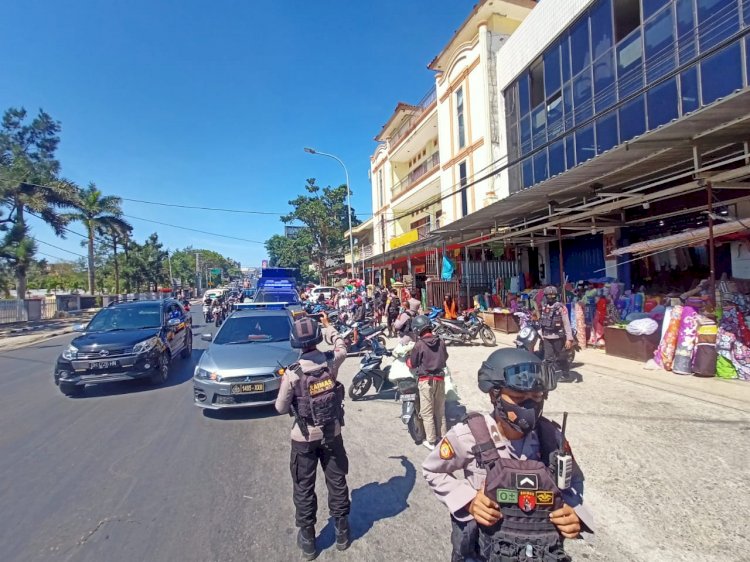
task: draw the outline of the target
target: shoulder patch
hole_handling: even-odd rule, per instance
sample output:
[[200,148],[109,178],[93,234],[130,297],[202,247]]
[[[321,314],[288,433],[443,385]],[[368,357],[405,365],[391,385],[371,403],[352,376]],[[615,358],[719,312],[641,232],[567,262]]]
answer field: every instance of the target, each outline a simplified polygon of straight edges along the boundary
[[447,438],[443,438],[439,446],[439,455],[442,460],[452,460],[455,456],[455,452],[451,444]]

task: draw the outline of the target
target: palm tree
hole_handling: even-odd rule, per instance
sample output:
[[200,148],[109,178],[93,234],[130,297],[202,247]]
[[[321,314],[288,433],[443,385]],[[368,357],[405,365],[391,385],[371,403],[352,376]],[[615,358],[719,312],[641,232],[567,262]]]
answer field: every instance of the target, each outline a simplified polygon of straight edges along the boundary
[[107,231],[129,232],[133,227],[122,219],[122,198],[115,196],[104,196],[92,181],[84,190],[79,188],[72,206],[76,209],[76,212],[63,215],[66,220],[81,222],[86,227],[88,239],[88,277],[89,293],[93,295],[95,291],[94,262],[94,240],[96,234]]

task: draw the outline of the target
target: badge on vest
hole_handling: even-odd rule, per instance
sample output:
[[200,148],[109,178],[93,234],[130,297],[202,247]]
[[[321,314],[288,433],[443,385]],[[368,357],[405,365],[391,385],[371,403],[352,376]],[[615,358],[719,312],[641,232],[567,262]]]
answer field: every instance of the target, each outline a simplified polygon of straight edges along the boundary
[[553,505],[554,501],[554,493],[551,491],[536,491],[536,501],[538,505],[542,506],[542,505],[546,506]]
[[530,512],[534,510],[537,502],[535,493],[531,491],[524,491],[519,491],[518,502],[517,502],[520,509],[525,512]]
[[455,453],[449,441],[445,437],[441,441],[439,448],[439,455],[442,460],[450,460],[455,457]]
[[516,488],[520,490],[538,490],[538,475],[531,473],[515,473],[515,478]]
[[311,397],[322,393],[331,390],[334,386],[334,381],[331,379],[327,379],[315,382],[309,385],[308,390]]
[[518,499],[518,491],[510,489],[498,489],[496,492],[496,501],[499,503],[513,504],[517,503]]

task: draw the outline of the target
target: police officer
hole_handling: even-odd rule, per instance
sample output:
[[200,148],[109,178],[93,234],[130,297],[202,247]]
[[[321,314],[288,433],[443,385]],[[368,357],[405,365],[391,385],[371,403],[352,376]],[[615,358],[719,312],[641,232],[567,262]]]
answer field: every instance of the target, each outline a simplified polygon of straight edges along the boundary
[[[559,426],[542,416],[545,398],[556,386],[555,374],[534,354],[523,349],[501,349],[492,353],[478,372],[479,389],[489,395],[493,408],[492,414],[469,413],[463,421],[452,428],[423,463],[423,474],[433,492],[450,511],[452,527],[453,562],[474,560],[499,561],[535,560],[547,562],[570,560],[563,547],[563,538],[577,538],[582,529],[593,532],[593,518],[582,501],[583,476],[572,457],[567,441],[563,441]],[[563,482],[556,478],[559,458],[565,467]],[[464,479],[455,478],[454,471],[463,471]]]
[[327,315],[323,314],[320,320],[335,348],[330,352],[321,352],[316,347],[323,339],[320,323],[310,317],[297,318],[293,323],[290,338],[291,347],[303,350],[298,364],[286,368],[275,406],[279,413],[290,413],[296,418],[291,433],[291,459],[290,466],[293,483],[293,496],[296,509],[297,543],[307,561],[316,558],[315,531],[317,508],[315,484],[318,461],[322,467],[328,491],[328,504],[330,513],[334,520],[337,550],[346,550],[350,543],[348,515],[350,511],[350,501],[346,478],[348,471],[348,460],[341,434],[344,388],[337,380],[338,371],[347,354],[345,342],[329,323]]
[[568,350],[574,345],[574,339],[566,306],[558,301],[558,292],[556,287],[549,286],[544,289],[545,301],[541,308],[540,321],[544,359],[551,364],[556,362],[562,373],[561,381],[570,381],[570,366],[568,358]]

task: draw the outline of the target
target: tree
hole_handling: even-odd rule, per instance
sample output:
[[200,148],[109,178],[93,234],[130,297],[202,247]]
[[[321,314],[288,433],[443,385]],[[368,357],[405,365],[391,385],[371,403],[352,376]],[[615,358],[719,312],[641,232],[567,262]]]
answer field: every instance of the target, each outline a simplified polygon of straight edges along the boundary
[[307,228],[303,228],[293,237],[288,237],[280,235],[275,235],[266,241],[265,245],[269,259],[269,265],[272,267],[280,267],[295,268],[299,270],[299,281],[312,281],[320,279],[316,274],[310,271],[310,267],[312,260],[310,249],[313,245],[311,236]]
[[120,294],[120,271],[118,253],[118,244],[122,246],[129,238],[132,232],[132,227],[124,221],[120,223],[111,223],[99,232],[111,245],[113,252],[113,263],[115,287],[115,293]]
[[122,219],[122,198],[115,196],[105,196],[92,181],[85,189],[78,189],[72,203],[77,212],[63,214],[64,218],[69,221],[79,221],[86,227],[88,240],[88,262],[89,270],[88,277],[89,293],[93,295],[95,291],[95,257],[94,244],[96,235],[105,232],[115,232],[124,233],[132,231],[132,226]]
[[[318,263],[319,271],[322,271],[327,258],[344,254],[347,247],[347,243],[344,234],[348,229],[347,185],[343,185],[333,188],[329,186],[321,189],[315,182],[314,178],[306,179],[305,191],[310,195],[301,195],[287,203],[293,207],[293,212],[281,217],[282,222],[289,223],[297,221],[304,224],[308,232],[313,261]],[[351,223],[354,227],[360,223],[352,208],[351,213]]]
[[58,236],[64,237],[65,218],[59,213],[60,209],[69,207],[74,193],[73,185],[66,181],[57,179],[61,164],[55,159],[55,152],[58,146],[61,126],[42,110],[27,124],[27,111],[22,108],[10,108],[4,113],[0,129],[0,204],[8,210],[0,216],[0,229],[6,233],[0,243],[0,254],[14,270],[17,294],[21,299],[26,294],[27,272],[36,249],[34,242],[29,237],[29,231],[26,221],[26,212],[32,213],[50,225]]

